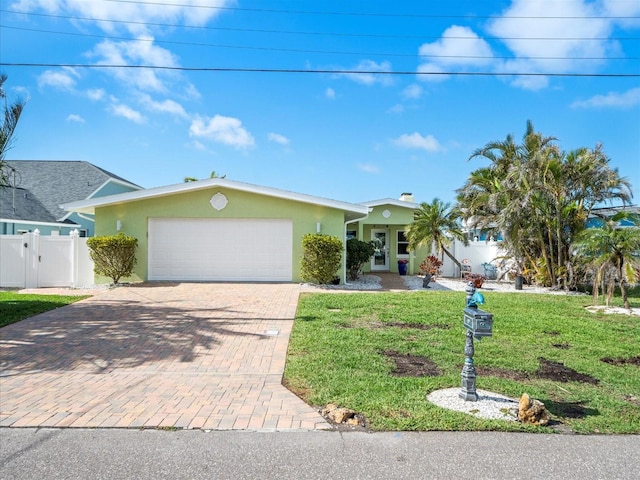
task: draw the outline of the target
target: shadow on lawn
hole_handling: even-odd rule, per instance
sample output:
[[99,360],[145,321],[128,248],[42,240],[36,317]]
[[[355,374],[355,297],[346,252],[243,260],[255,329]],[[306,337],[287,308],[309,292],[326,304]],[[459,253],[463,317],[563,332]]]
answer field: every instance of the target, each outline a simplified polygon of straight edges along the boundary
[[164,360],[176,360],[180,362],[191,362],[200,355],[220,347],[221,336],[235,336],[252,337],[259,341],[270,338],[250,326],[254,323],[266,321],[260,314],[242,308],[243,299],[223,305],[214,298],[189,299],[183,292],[177,297],[171,286],[158,286],[155,291],[146,284],[145,286],[118,287],[118,292],[110,291],[90,299],[52,310],[0,329],[0,366],[5,376],[37,370],[51,371],[88,370],[94,373],[107,372],[115,368],[127,368]]

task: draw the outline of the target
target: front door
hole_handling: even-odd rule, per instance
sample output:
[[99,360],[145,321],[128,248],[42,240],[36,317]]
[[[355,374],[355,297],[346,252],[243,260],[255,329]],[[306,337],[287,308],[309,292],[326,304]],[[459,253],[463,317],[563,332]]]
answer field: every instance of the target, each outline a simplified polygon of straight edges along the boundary
[[371,238],[375,248],[375,252],[371,262],[371,271],[389,271],[389,262],[388,233],[387,229],[372,229]]

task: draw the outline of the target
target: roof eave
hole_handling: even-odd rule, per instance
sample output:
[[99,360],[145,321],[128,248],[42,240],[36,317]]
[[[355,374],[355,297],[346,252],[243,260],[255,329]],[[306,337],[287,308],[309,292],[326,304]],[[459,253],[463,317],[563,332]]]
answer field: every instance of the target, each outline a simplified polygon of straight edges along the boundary
[[223,187],[235,190],[264,195],[333,208],[358,214],[365,214],[369,213],[369,208],[362,204],[354,204],[298,193],[219,178],[209,179],[129,192],[67,203],[60,206],[64,209],[80,213],[95,214],[95,208],[125,203],[138,200],[154,198],[216,187]]

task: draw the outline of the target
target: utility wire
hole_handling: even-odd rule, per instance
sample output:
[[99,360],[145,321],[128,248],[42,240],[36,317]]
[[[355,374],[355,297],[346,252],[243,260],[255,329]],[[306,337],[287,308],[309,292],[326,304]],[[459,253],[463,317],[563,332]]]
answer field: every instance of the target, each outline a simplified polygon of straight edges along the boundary
[[578,20],[587,19],[636,19],[640,18],[636,16],[516,16],[494,15],[455,15],[433,14],[405,13],[354,12],[338,12],[316,11],[292,10],[270,9],[239,7],[232,7],[184,4],[176,3],[127,0],[102,0],[107,2],[146,5],[153,5],[177,7],[190,8],[197,8],[217,10],[242,11],[265,13],[277,13],[311,15],[344,16],[375,17],[401,17],[416,18],[459,19],[463,18],[482,19],[504,18],[511,19],[572,19]]
[[[238,49],[295,53],[307,53],[341,55],[373,56],[404,57],[412,58],[417,56],[421,58],[478,59],[512,59],[516,58],[512,56],[490,56],[468,55],[428,55],[400,53],[363,52],[345,51],[300,49],[267,47],[216,44],[193,42],[188,42],[164,40],[159,40],[151,38],[137,38],[91,34],[74,32],[67,32],[8,26],[0,24],[0,28],[41,33],[113,40],[179,45],[207,47],[215,48]],[[551,57],[541,56],[539,57],[527,57],[528,59],[543,60],[640,60],[640,57]]]
[[[228,31],[260,33],[317,36],[354,37],[377,38],[388,38],[421,39],[428,40],[443,39],[477,40],[476,36],[434,36],[399,34],[384,34],[337,32],[324,32],[285,30],[253,29],[245,28],[218,27],[191,25],[184,25],[115,19],[59,15],[20,11],[4,9],[0,9],[0,12],[32,16],[84,21],[105,22],[132,25],[138,25],[156,27],[175,28]],[[493,40],[518,40],[549,41],[604,41],[608,40],[625,41],[638,41],[640,37],[496,37],[486,36],[482,38]]]
[[335,69],[337,70],[323,69],[286,69],[264,68],[216,67],[193,67],[146,65],[88,64],[44,63],[3,63],[0,66],[9,67],[25,67],[42,68],[55,67],[100,69],[105,68],[111,69],[115,68],[132,69],[149,69],[196,72],[227,72],[250,73],[277,73],[302,74],[362,75],[381,75],[404,76],[408,75],[431,76],[441,75],[460,76],[529,76],[552,77],[585,77],[608,78],[639,78],[640,74],[610,73],[545,73],[523,72],[442,72],[406,71],[380,71]]

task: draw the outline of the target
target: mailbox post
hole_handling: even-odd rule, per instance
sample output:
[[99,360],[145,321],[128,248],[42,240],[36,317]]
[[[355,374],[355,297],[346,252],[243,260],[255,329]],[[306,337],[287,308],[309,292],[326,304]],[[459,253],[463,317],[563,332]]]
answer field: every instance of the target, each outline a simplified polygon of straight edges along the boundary
[[474,351],[474,338],[481,340],[483,337],[492,336],[492,331],[493,315],[477,308],[477,303],[484,303],[484,299],[480,294],[476,294],[476,290],[472,282],[469,283],[465,290],[467,294],[466,306],[463,312],[463,324],[466,329],[465,358],[464,365],[461,373],[462,381],[462,387],[458,397],[466,401],[478,401],[478,396],[476,390],[476,372],[473,359]]

